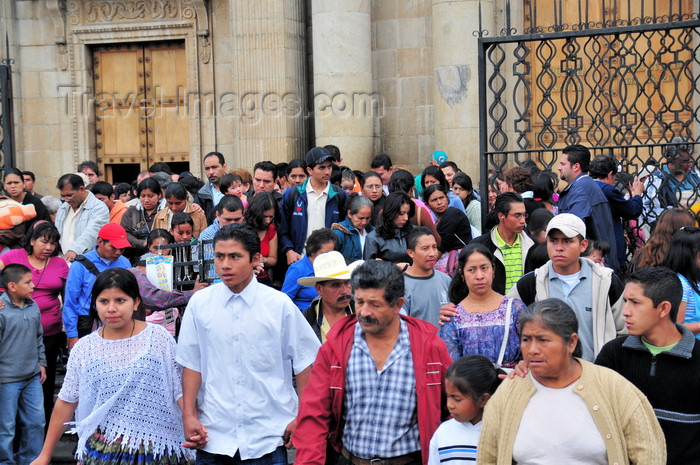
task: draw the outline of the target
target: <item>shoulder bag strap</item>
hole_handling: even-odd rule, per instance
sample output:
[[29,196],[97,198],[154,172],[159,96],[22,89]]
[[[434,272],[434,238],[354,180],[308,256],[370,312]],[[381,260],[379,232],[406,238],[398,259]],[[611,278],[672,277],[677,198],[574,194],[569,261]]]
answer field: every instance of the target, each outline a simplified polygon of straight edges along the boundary
[[508,300],[506,314],[504,331],[504,335],[499,355],[497,362],[497,366],[500,367],[503,361],[504,356],[507,345],[511,320],[512,308],[513,299],[509,298]]
[[82,265],[89,271],[97,277],[100,273],[94,263],[93,263],[83,255],[82,254],[77,256],[76,257],[74,261],[79,263]]

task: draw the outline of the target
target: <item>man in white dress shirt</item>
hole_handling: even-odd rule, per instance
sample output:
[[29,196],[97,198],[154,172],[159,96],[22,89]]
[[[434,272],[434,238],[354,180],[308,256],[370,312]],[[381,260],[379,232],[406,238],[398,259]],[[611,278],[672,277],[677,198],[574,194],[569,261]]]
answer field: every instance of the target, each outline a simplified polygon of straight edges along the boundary
[[254,278],[254,270],[260,259],[260,245],[257,232],[248,225],[231,225],[221,229],[214,238],[214,257],[216,270],[222,281],[194,295],[187,306],[180,333],[176,359],[183,367],[183,417],[186,445],[198,449],[196,464],[238,464],[245,459],[247,465],[287,465],[285,446],[291,446],[291,437],[295,427],[298,399],[292,383],[292,370],[296,375],[299,396],[306,385],[320,343],[301,313],[286,295],[259,283]]

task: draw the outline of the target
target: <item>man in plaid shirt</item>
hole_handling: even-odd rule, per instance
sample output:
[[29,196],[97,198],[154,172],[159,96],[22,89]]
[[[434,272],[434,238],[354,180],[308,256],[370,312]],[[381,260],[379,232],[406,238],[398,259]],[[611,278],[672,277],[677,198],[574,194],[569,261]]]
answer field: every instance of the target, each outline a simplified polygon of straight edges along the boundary
[[444,390],[445,372],[452,361],[443,342],[437,335],[433,325],[414,318],[398,315],[405,299],[403,275],[394,264],[380,261],[368,261],[354,271],[351,278],[357,312],[340,321],[332,328],[318,354],[300,404],[294,441],[297,452],[295,464],[312,464],[366,465],[379,461],[394,465],[427,463],[430,439],[442,420],[447,418]]

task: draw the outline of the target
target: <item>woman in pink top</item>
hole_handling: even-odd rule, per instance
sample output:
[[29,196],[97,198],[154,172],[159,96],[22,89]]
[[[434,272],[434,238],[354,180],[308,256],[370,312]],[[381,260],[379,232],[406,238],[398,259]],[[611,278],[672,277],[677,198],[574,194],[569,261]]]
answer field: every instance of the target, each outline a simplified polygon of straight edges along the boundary
[[35,289],[32,298],[40,308],[44,343],[47,363],[46,372],[47,378],[43,384],[45,416],[48,423],[52,411],[55,382],[56,362],[61,346],[65,344],[65,336],[62,330],[62,305],[59,297],[63,295],[68,271],[68,266],[63,258],[58,256],[60,247],[59,242],[60,234],[53,224],[43,220],[35,223],[26,234],[24,242],[24,248],[14,249],[0,257],[0,269],[11,263],[23,264],[31,270]]

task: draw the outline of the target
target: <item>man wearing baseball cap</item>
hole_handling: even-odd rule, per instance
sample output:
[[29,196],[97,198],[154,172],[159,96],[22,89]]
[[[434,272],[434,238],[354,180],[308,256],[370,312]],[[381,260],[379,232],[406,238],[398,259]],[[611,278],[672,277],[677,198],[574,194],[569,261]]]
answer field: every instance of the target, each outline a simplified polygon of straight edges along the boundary
[[63,320],[70,347],[71,349],[78,339],[92,332],[93,320],[90,314],[91,295],[93,286],[98,274],[108,269],[115,268],[127,268],[131,266],[129,260],[122,256],[125,248],[130,247],[125,230],[120,224],[112,223],[107,223],[99,230],[96,247],[83,255],[77,256],[69,271],[66,282],[65,296],[63,312]]
[[579,323],[579,339],[582,345],[584,359],[592,362],[604,344],[619,335],[626,334],[625,319],[622,314],[622,294],[624,286],[610,268],[597,266],[589,259],[581,257],[588,245],[585,223],[578,216],[568,213],[562,213],[552,219],[546,228],[549,261],[541,267],[523,276],[511,290],[507,296],[521,299],[527,305],[549,298],[558,298],[564,301],[574,309]]
[[336,250],[317,255],[313,263],[314,269],[314,276],[300,278],[296,281],[303,286],[314,286],[319,296],[314,299],[309,307],[302,312],[321,342],[325,343],[327,333],[336,322],[348,315],[354,313],[354,303],[352,299],[352,290],[350,282],[351,272],[364,261],[359,260],[347,265],[342,254]]
[[280,244],[280,250],[286,254],[288,266],[299,260],[303,251],[305,242],[313,231],[323,228],[330,228],[333,223],[337,223],[343,220],[346,214],[345,203],[347,196],[343,189],[330,183],[331,167],[333,159],[329,151],[322,147],[314,147],[306,155],[306,171],[309,176],[303,184],[287,189],[284,194],[281,204],[281,222],[279,230]]

